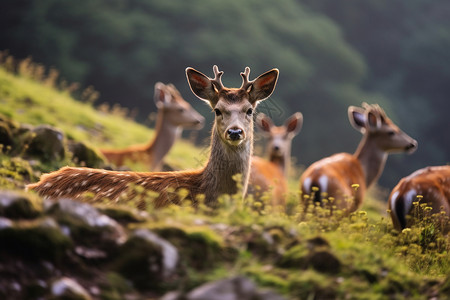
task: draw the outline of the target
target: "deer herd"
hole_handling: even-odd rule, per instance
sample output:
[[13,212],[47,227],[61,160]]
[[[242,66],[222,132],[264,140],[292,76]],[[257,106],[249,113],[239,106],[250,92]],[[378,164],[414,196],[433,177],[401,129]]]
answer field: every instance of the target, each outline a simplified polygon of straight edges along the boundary
[[[27,189],[33,190],[43,197],[52,198],[70,198],[81,200],[90,195],[94,201],[105,198],[115,202],[121,197],[127,198],[146,197],[141,191],[155,192],[153,204],[156,208],[179,203],[188,198],[195,206],[202,200],[206,205],[215,206],[220,195],[240,193],[242,197],[252,195],[258,202],[266,199],[271,206],[281,208],[285,206],[288,193],[287,179],[291,162],[291,141],[301,131],[304,116],[298,112],[287,118],[283,126],[275,126],[272,120],[262,113],[256,114],[255,110],[260,102],[266,100],[274,91],[279,75],[278,69],[272,69],[253,80],[249,79],[250,68],[241,73],[242,83],[241,88],[227,88],[222,83],[223,72],[213,66],[214,79],[192,68],[186,68],[187,80],[191,90],[199,99],[207,103],[214,112],[215,118],[211,132],[209,157],[205,165],[195,170],[161,172],[162,160],[180,135],[183,128],[201,129],[205,119],[189,105],[172,84],[156,83],[154,99],[158,110],[155,138],[146,145],[136,145],[120,150],[100,150],[106,158],[117,167],[130,162],[140,162],[148,166],[149,172],[111,171],[100,169],[66,167],[42,176],[39,182],[27,185]],[[383,170],[389,153],[398,152],[413,153],[417,148],[417,142],[402,131],[390,120],[380,106],[363,103],[362,107],[349,106],[348,115],[351,125],[364,135],[354,154],[339,153],[315,162],[303,172],[299,180],[300,202],[309,202],[314,206],[323,206],[331,200],[334,207],[348,213],[353,212],[360,208],[367,189],[376,182]],[[417,202],[426,203],[431,207],[431,213],[444,213],[450,216],[450,165],[423,168],[402,179],[392,191],[388,200],[388,208],[395,228],[400,230],[411,225]],[[267,160],[253,155],[254,122],[267,139]]]

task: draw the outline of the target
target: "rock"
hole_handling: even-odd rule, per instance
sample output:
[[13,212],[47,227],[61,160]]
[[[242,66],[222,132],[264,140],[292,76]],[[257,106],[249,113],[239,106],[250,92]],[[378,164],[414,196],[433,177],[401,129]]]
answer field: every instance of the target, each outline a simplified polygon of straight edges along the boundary
[[93,168],[97,168],[103,165],[104,161],[102,157],[93,149],[89,147],[85,144],[81,142],[68,141],[68,148],[71,153],[72,151],[72,160],[76,163],[80,165]]
[[121,225],[106,215],[100,213],[97,209],[90,205],[69,199],[60,199],[57,203],[47,199],[43,204],[47,207],[47,211],[53,215],[57,219],[59,223],[67,227],[67,233],[71,235],[76,241],[83,241],[84,244],[91,244],[107,250],[113,247],[124,243],[127,237],[125,231]]
[[41,125],[34,128],[28,133],[26,134],[25,143],[28,147],[25,153],[28,156],[34,157],[46,161],[60,160],[65,157],[64,138],[63,133],[59,130],[48,125]]
[[316,271],[324,273],[334,274],[338,274],[341,268],[341,263],[337,257],[333,254],[326,250],[321,251],[316,251],[310,254],[307,259],[308,265],[309,266],[313,267]]
[[139,229],[134,232],[134,236],[142,238],[152,243],[161,247],[163,259],[162,260],[162,274],[164,278],[168,278],[170,276],[175,272],[179,259],[178,251],[174,246],[165,240],[159,237],[152,232],[146,229]]
[[78,283],[73,279],[66,277],[61,278],[52,283],[51,289],[52,299],[59,300],[90,300],[92,299],[86,290]]
[[0,228],[0,245],[2,245],[2,250],[9,254],[18,256],[28,260],[39,260],[58,261],[64,256],[66,251],[71,247],[72,243],[70,239],[63,233],[56,222],[50,218],[45,218],[32,221],[18,221],[13,223],[12,226],[4,226]]
[[161,238],[154,233],[146,229],[136,229],[125,244],[121,248],[113,268],[125,277],[129,279],[140,289],[147,290],[154,289],[158,290],[162,288],[162,282],[166,282],[170,281],[170,277],[176,273],[179,260],[179,255],[177,249],[167,241]]
[[263,291],[258,291],[256,286],[250,279],[240,276],[230,278],[208,283],[201,286],[188,293],[185,297],[186,300],[281,300],[285,298],[273,292]]
[[12,219],[30,219],[38,217],[42,214],[42,207],[38,198],[34,197],[30,194],[18,192],[8,191],[0,191],[0,216]]

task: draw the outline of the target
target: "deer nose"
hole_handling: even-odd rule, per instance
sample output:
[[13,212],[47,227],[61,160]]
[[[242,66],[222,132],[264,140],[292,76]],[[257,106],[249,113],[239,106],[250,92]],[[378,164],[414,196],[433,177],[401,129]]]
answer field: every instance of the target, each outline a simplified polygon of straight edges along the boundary
[[414,141],[410,143],[410,144],[405,147],[406,151],[410,152],[410,153],[414,151],[416,150],[414,149],[416,149],[418,145],[417,141],[414,140]]
[[243,130],[238,128],[230,128],[232,129],[228,129],[227,132],[228,135],[231,140],[235,141],[240,139],[243,132]]
[[280,147],[276,145],[276,146],[273,147],[274,151],[279,151],[280,149]]

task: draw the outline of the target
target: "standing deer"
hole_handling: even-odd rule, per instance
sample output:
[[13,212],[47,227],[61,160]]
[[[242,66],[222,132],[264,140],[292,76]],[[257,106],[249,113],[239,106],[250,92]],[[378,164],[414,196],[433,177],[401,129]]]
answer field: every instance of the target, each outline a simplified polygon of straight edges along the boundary
[[[417,147],[417,142],[399,129],[386,115],[380,106],[363,103],[363,108],[349,106],[348,115],[352,126],[363,134],[363,138],[354,154],[342,153],[336,154],[313,163],[302,175],[300,179],[300,188],[303,195],[311,195],[314,187],[318,188],[314,192],[314,202],[321,202],[322,195],[328,195],[325,197],[333,197],[337,208],[351,212],[357,210],[362,203],[367,188],[377,181],[383,170],[389,153],[396,152],[414,152]],[[355,184],[359,186],[356,191],[351,186]]]
[[263,195],[271,190],[270,197],[272,207],[280,206],[284,207],[285,203],[285,198],[288,192],[287,179],[291,162],[291,149],[292,139],[300,132],[303,122],[303,116],[299,111],[288,118],[283,126],[275,126],[270,118],[262,113],[258,114],[256,124],[264,134],[268,136],[269,140],[267,146],[267,152],[269,155],[269,161],[257,156],[253,156],[252,160],[249,187],[249,193],[253,194],[258,200]]
[[159,82],[155,84],[155,91],[154,100],[158,110],[154,139],[147,144],[143,145],[133,145],[123,149],[101,149],[102,154],[112,163],[118,166],[123,166],[127,161],[132,162],[144,162],[150,171],[160,171],[162,167],[162,161],[164,157],[169,151],[175,142],[180,136],[183,128],[201,129],[205,119],[185,101],[174,85]]
[[[413,224],[413,218],[407,218],[407,216],[414,217],[414,211],[413,202],[426,203],[432,208],[430,214],[440,213],[441,209],[445,212],[447,216],[450,216],[450,165],[444,166],[436,166],[423,168],[402,179],[393,189],[389,197],[388,205],[393,223],[394,227],[399,230],[409,227]],[[448,232],[450,224],[443,224]],[[423,197],[420,201],[417,197],[419,195]]]
[[[28,186],[28,188],[37,191],[40,195],[53,198],[69,197],[77,199],[81,199],[86,191],[94,194],[94,200],[104,198],[115,200],[123,193],[128,193],[131,197],[136,194],[135,189],[131,189],[130,185],[140,186],[146,191],[153,191],[159,194],[154,201],[155,207],[165,206],[171,203],[179,204],[181,200],[178,191],[183,190],[187,191],[187,197],[195,203],[198,199],[197,195],[204,195],[205,203],[211,205],[215,204],[219,194],[233,194],[238,192],[238,186],[242,186],[242,194],[245,195],[247,189],[253,145],[253,113],[259,101],[265,100],[271,95],[275,87],[279,73],[278,69],[273,69],[261,75],[252,81],[247,80],[251,69],[247,67],[242,75],[243,82],[240,88],[225,88],[220,80],[223,73],[215,65],[213,69],[215,76],[214,80],[192,68],[186,68],[187,79],[193,93],[199,98],[209,104],[215,113],[215,121],[212,129],[210,154],[206,165],[201,169],[189,171],[161,172],[122,172],[83,168],[74,168],[66,167],[41,177],[39,182]],[[235,174],[241,174],[240,182],[235,182]]]

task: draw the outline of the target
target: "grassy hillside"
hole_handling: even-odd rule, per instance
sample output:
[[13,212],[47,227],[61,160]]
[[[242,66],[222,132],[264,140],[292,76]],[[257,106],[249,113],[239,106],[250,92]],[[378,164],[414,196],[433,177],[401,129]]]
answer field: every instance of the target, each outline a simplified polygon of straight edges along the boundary
[[[30,78],[14,75],[8,72],[0,66],[0,112],[16,121],[33,125],[48,124],[61,129],[69,138],[87,143],[96,147],[119,148],[134,144],[147,143],[154,133],[151,129],[118,115],[101,112],[95,109],[89,104],[74,100],[69,94],[44,85]],[[201,150],[195,147],[190,143],[181,140],[172,150],[166,159],[169,164],[176,168],[180,169],[197,167],[199,162],[193,158],[199,157]]]
[[[102,292],[114,293],[114,297],[93,296],[92,299],[124,299],[126,293],[133,293],[133,299],[157,299],[166,292],[180,288],[185,292],[206,282],[234,275],[243,275],[250,278],[260,286],[268,287],[290,299],[443,299],[450,291],[450,237],[441,233],[430,216],[413,228],[399,232],[395,231],[386,215],[384,203],[374,198],[386,199],[385,193],[375,189],[367,199],[363,210],[347,215],[319,208],[313,214],[311,206],[304,214],[305,207],[299,205],[297,189],[298,170],[289,183],[291,191],[286,211],[280,212],[254,202],[250,197],[242,201],[238,195],[225,196],[220,199],[220,207],[214,211],[204,205],[194,210],[188,203],[155,211],[150,204],[146,215],[133,216],[128,210],[135,205],[132,201],[121,203],[94,203],[100,212],[117,219],[126,235],[125,243],[103,244],[93,237],[97,232],[69,214],[74,212],[58,213],[58,209],[46,210],[37,197],[29,193],[17,198],[23,202],[39,203],[10,209],[7,201],[0,201],[0,216],[3,222],[0,228],[0,243],[7,240],[9,246],[0,250],[0,268],[7,270],[16,268],[8,262],[25,258],[15,256],[16,244],[21,250],[25,244],[37,259],[43,257],[86,286],[94,286]],[[0,67],[0,112],[17,122],[35,124],[50,124],[62,130],[68,137],[98,146],[114,147],[146,142],[153,133],[150,129],[117,115],[99,112],[90,105],[76,101],[66,92],[61,92],[25,77],[10,74]],[[165,279],[150,272],[145,263],[159,259],[155,249],[139,240],[133,233],[136,229],[146,229],[171,242],[180,254],[180,261],[175,276]],[[197,148],[186,142],[179,142],[166,160],[178,168],[198,167],[199,162],[195,159],[205,157],[205,147]],[[0,190],[7,188],[10,179],[26,181],[23,174],[32,173],[35,165],[18,157],[8,157],[7,153],[0,156],[8,166],[0,174]],[[51,282],[53,274],[37,272],[39,265],[31,273],[24,262],[20,274],[30,274],[14,281],[24,286],[33,284],[31,279]],[[12,291],[0,282],[0,296],[22,295],[17,291]],[[30,238],[24,234],[39,234],[48,241],[43,245],[38,239]],[[111,255],[105,260],[95,260],[95,254]],[[73,233],[67,236],[60,230],[60,226]],[[70,261],[76,268],[69,267],[60,261]],[[94,263],[90,265],[89,254],[94,255]],[[19,219],[21,214],[34,221]],[[80,250],[87,257],[78,258]],[[39,292],[46,294],[49,290],[42,288]],[[93,280],[86,274],[95,274]],[[12,170],[23,170],[15,174]]]

